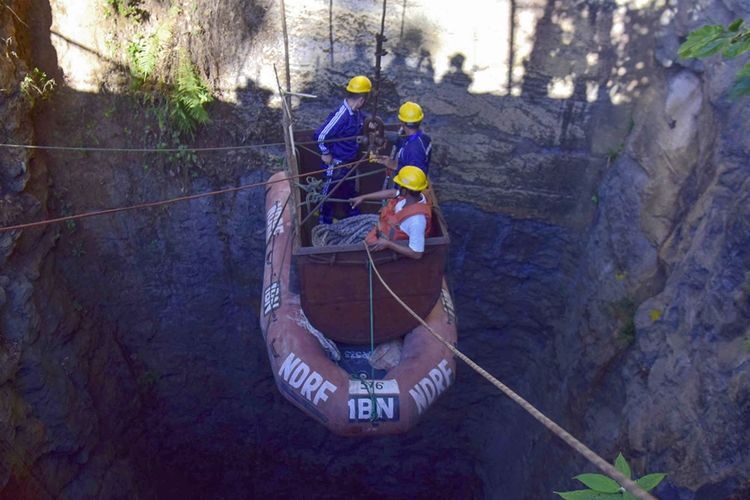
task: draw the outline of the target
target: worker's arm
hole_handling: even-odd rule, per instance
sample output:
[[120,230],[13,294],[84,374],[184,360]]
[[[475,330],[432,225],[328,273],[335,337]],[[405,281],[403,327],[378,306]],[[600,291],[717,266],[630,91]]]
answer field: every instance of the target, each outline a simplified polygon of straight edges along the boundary
[[413,259],[420,259],[424,253],[426,220],[424,216],[411,216],[401,222],[401,229],[408,234],[408,245],[402,245],[397,242],[380,237],[370,248],[372,251],[376,251],[386,249],[390,249],[397,253]]
[[380,163],[384,165],[391,171],[395,170],[397,163],[397,159],[389,156],[382,155],[373,157],[373,160],[378,163]]
[[413,259],[419,259],[423,256],[423,252],[417,252],[413,250],[408,246],[399,244],[393,241],[388,240],[384,238],[379,238],[377,242],[370,246],[371,251],[376,251],[386,249],[390,249],[400,254]]
[[349,201],[354,209],[364,201],[371,200],[378,200],[392,198],[398,195],[398,190],[394,189],[388,189],[362,195],[349,199]]

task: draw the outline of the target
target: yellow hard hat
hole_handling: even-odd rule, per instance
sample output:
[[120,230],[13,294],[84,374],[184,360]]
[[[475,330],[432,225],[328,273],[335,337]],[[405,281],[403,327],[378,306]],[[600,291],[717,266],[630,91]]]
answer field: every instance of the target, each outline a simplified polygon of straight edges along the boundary
[[405,166],[400,169],[398,173],[393,179],[396,184],[412,191],[422,191],[427,188],[429,184],[426,175],[419,167],[413,166]]
[[359,75],[352,78],[347,85],[346,90],[353,93],[369,93],[372,88],[372,84],[369,78],[363,75]]
[[422,121],[424,117],[422,109],[418,104],[410,101],[406,101],[399,109],[398,119],[402,122],[407,123],[417,123]]

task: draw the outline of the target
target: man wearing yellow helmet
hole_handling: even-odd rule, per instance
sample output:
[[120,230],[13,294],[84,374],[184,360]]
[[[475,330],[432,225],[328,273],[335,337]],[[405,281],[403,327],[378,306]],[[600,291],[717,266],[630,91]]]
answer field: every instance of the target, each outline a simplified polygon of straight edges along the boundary
[[[364,116],[361,110],[367,101],[372,87],[371,81],[365,76],[360,75],[352,78],[346,88],[347,94],[341,105],[327,117],[325,121],[315,132],[313,137],[317,142],[321,154],[322,168],[327,168],[322,194],[328,196],[347,199],[356,195],[354,179],[348,179],[341,183],[335,190],[335,196],[331,189],[350,170],[346,168],[333,169],[336,165],[354,162],[358,159],[359,149],[356,137],[362,134],[364,120]],[[320,208],[320,223],[330,224],[333,220],[333,204],[325,201]],[[348,215],[356,215],[360,211],[352,209]]]
[[402,167],[409,165],[416,166],[423,170],[425,174],[429,174],[431,150],[431,138],[421,130],[420,126],[424,116],[421,105],[407,100],[399,109],[398,118],[401,123],[401,129],[395,143],[396,158],[384,157],[379,158],[388,168],[398,173]]
[[[400,189],[388,189],[355,197],[350,200],[353,207],[358,207],[364,200],[390,199],[381,210],[378,224],[367,236],[365,240],[372,251],[390,249],[405,256],[416,259],[421,258],[424,252],[425,240],[431,229],[432,205],[422,193],[429,185],[425,173],[419,168],[415,166],[404,166],[394,178],[394,182],[398,185]],[[408,240],[408,245],[401,245],[396,242],[400,240]]]

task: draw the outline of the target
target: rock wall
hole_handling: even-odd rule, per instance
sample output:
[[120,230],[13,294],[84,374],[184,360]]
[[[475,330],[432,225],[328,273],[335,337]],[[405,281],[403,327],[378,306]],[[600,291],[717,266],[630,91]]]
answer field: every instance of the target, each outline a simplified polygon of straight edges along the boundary
[[[452,235],[450,274],[460,321],[460,348],[608,459],[623,451],[639,474],[662,470],[670,475],[658,493],[665,498],[716,498],[747,493],[749,400],[748,393],[748,164],[747,102],[725,97],[738,63],[676,61],[676,47],[689,30],[706,22],[724,23],[749,14],[742,1],[540,0],[497,2],[478,0],[474,10],[455,3],[389,2],[380,113],[391,118],[404,99],[422,103],[435,144],[432,174]],[[260,338],[257,316],[264,226],[262,190],[247,191],[3,235],[0,286],[2,447],[0,491],[11,496],[126,497],[364,496],[540,498],[575,486],[569,478],[592,467],[472,372],[460,368],[456,385],[409,435],[358,442],[331,436],[287,404],[277,393]],[[212,120],[191,142],[197,146],[245,145],[279,139],[273,64],[283,68],[278,2],[138,2],[149,17],[137,19],[105,10],[100,2],[16,2],[0,13],[4,37],[14,38],[0,64],[3,121],[7,142],[150,148],[166,140],[151,107],[128,90],[125,48],[132,36],[172,19],[179,40],[219,99],[210,107]],[[187,154],[4,151],[2,156],[3,224],[105,208],[260,182],[278,167],[279,149]],[[320,95],[318,100],[294,100],[297,125],[314,126],[339,103],[341,86],[352,73],[371,73],[372,34],[379,25],[380,7],[369,1],[311,2],[287,0],[293,90]],[[32,110],[16,87],[35,65],[65,84]]]
[[[592,385],[589,395],[572,402],[596,443],[616,442],[638,460],[639,467],[669,471],[675,495],[685,498],[723,498],[734,493],[739,498],[747,494],[750,462],[736,450],[746,449],[750,411],[747,378],[750,373],[747,326],[750,315],[748,276],[748,158],[747,100],[730,101],[726,96],[739,63],[726,64],[715,61],[686,68],[675,63],[639,102],[634,117],[635,125],[621,157],[614,163],[599,191],[600,209],[587,244],[581,282],[587,284],[568,320],[576,336],[557,344],[558,355],[575,387],[584,381]],[[678,8],[675,23],[662,30],[660,43],[675,47],[682,34],[702,23],[726,23],[737,17],[748,18],[748,8],[728,2]],[[612,310],[627,302],[627,314],[612,328]],[[622,339],[627,322],[632,322],[632,336]],[[581,350],[571,349],[571,339],[586,347]],[[613,393],[618,396],[598,399],[600,393]]]
[[[1,233],[0,238],[0,436],[0,490],[4,498],[43,498],[126,497],[150,490],[148,486],[136,487],[130,455],[137,448],[142,426],[139,422],[140,404],[133,375],[109,324],[91,313],[74,297],[56,271],[55,252],[61,228],[52,226]],[[0,29],[4,50],[0,57],[1,115],[4,143],[28,144],[36,142],[34,120],[43,119],[37,112],[45,96],[40,88],[23,87],[24,79],[42,59],[39,46],[26,20],[44,23],[44,9],[29,1],[4,2],[0,17]],[[3,226],[48,216],[49,174],[44,156],[36,152],[22,149],[4,149],[0,157],[1,217]],[[115,407],[119,418],[112,418]]]

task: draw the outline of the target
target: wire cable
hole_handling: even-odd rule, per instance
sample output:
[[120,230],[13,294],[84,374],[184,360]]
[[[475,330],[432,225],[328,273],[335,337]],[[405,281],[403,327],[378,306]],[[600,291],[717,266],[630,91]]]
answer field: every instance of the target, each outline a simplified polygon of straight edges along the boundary
[[[228,188],[163,200],[143,203],[121,207],[99,210],[55,218],[3,227],[0,227],[0,233],[16,230],[29,228],[97,216],[117,213],[145,208],[150,208],[185,201],[224,194],[263,186],[277,182],[282,182],[282,180],[270,182],[265,181]],[[301,177],[324,173],[327,169],[317,170],[282,179],[286,182],[291,179],[297,179]],[[360,163],[364,160],[360,160],[350,163],[337,165],[332,169],[347,168]],[[323,199],[318,206],[324,201]]]
[[[207,147],[189,147],[165,148],[118,148],[98,147],[80,146],[32,145],[5,143],[0,143],[0,147],[4,148],[13,149],[45,150],[60,151],[112,152],[135,153],[157,153],[180,152],[188,151],[195,152],[230,151],[235,150],[256,149],[285,146],[285,142],[276,142],[272,143],[267,143],[229,146]],[[333,143],[346,141],[356,139],[357,135],[347,137],[330,139],[322,141],[305,141],[297,143],[299,145],[312,145],[321,143]]]

